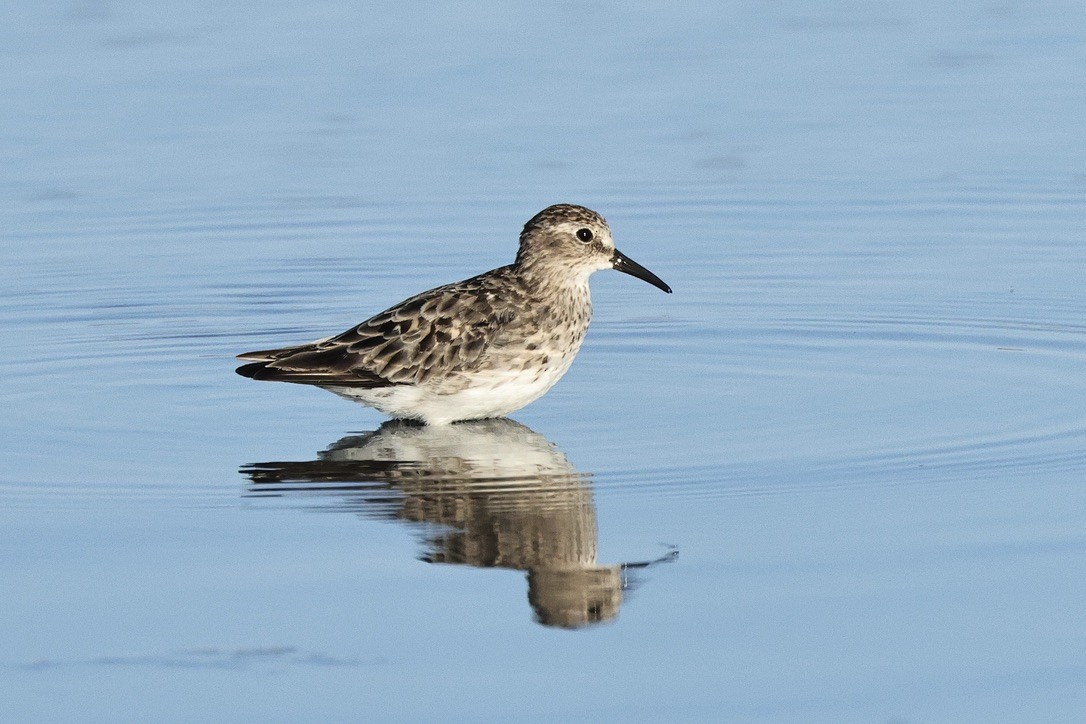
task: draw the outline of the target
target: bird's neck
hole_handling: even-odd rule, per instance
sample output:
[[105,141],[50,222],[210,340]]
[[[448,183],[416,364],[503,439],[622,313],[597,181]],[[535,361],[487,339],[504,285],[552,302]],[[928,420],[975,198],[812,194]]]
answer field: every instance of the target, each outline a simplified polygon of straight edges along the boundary
[[515,266],[517,273],[527,286],[539,295],[552,296],[583,295],[587,298],[589,291],[588,279],[593,270],[557,264],[550,260],[529,258],[518,258]]

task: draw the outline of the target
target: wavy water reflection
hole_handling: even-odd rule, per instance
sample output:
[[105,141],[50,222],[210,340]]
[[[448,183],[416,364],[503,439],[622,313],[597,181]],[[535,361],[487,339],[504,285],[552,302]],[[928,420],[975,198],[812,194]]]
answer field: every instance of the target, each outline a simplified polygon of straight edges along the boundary
[[252,496],[317,496],[325,506],[358,514],[363,518],[401,521],[421,525],[422,561],[527,571],[528,598],[538,623],[547,626],[575,629],[616,619],[626,592],[635,582],[633,571],[676,558],[676,550],[655,561],[614,564],[599,564],[597,515],[589,476],[576,470],[561,451],[541,435],[510,419],[493,419],[436,427],[391,420],[372,432],[344,437],[310,461],[253,463],[241,469],[251,480],[247,493]]

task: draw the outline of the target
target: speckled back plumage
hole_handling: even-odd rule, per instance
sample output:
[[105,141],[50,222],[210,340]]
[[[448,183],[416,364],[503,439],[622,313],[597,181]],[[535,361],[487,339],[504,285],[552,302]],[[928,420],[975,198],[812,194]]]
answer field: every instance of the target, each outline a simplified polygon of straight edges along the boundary
[[431,289],[404,301],[337,336],[314,343],[288,348],[248,353],[242,359],[260,360],[251,367],[253,378],[304,383],[326,386],[370,388],[398,384],[438,384],[439,380],[478,370],[521,351],[540,353],[526,356],[523,365],[534,359],[541,361],[556,350],[555,343],[568,346],[584,335],[592,314],[589,294],[555,293],[552,299],[530,303],[531,293],[511,264],[454,284]]

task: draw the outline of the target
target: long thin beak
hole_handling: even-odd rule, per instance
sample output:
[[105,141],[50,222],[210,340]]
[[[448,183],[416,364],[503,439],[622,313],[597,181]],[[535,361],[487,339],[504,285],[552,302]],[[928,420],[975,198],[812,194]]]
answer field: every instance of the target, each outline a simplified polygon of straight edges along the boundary
[[616,249],[611,259],[614,269],[625,273],[647,282],[653,285],[667,293],[672,293],[672,289],[658,277],[646,268],[624,255]]

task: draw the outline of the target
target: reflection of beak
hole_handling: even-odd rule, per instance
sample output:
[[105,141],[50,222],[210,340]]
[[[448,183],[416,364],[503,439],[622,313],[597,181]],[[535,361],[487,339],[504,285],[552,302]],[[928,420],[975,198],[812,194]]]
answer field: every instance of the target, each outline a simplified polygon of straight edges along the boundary
[[647,269],[624,255],[616,249],[611,259],[612,264],[614,269],[638,278],[651,284],[668,293],[672,293],[671,288],[657,276]]

